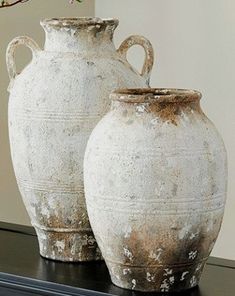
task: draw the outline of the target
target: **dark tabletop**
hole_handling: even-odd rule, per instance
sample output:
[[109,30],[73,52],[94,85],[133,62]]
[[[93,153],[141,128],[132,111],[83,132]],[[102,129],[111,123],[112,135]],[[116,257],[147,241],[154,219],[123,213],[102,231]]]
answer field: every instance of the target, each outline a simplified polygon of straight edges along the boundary
[[[33,228],[4,223],[0,223],[0,295],[9,296],[13,295],[17,296],[26,295],[82,295],[86,296],[91,295],[119,295],[123,296],[166,295],[162,293],[160,294],[154,293],[143,293],[124,290],[113,285],[110,280],[109,274],[104,262],[82,263],[64,263],[43,259],[39,254],[37,240]],[[173,295],[184,296],[235,296],[235,261],[226,260],[215,258],[210,258],[204,270],[203,276],[199,287],[187,291],[183,293],[176,293]]]

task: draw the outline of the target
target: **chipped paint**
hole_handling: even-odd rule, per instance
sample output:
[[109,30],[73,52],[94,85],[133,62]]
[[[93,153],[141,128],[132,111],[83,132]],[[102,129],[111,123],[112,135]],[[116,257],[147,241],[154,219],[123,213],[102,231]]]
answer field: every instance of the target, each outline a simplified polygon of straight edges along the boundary
[[189,272],[190,271],[187,271],[183,272],[181,276],[180,281],[184,281],[186,276]]
[[63,252],[63,251],[65,247],[65,241],[56,241],[55,246],[56,248],[57,246],[58,252]]
[[123,268],[123,274],[126,275],[131,273],[131,270],[129,268],[125,268],[124,270]]
[[173,270],[168,268],[166,269],[164,269],[164,274],[163,275],[165,276],[172,275]]
[[198,250],[197,252],[197,250],[195,251],[190,251],[188,255],[188,258],[194,260],[196,258]]
[[164,279],[161,285],[160,286],[160,291],[163,292],[169,292],[170,288],[170,284],[168,283],[167,279]]
[[133,260],[133,256],[131,252],[125,247],[124,248],[124,254],[128,259],[132,261]]
[[196,238],[199,234],[199,232],[195,232],[197,233],[191,233],[189,239],[192,240]]
[[153,275],[149,272],[146,273],[146,278],[148,282],[151,282],[155,280],[155,276]]
[[190,283],[191,287],[192,287],[196,286],[197,282],[196,276],[194,276],[190,279]]
[[134,290],[136,286],[136,280],[134,279],[132,279],[132,290]]
[[159,263],[161,263],[161,257],[163,250],[164,249],[159,248],[155,251],[157,252],[151,251],[149,256],[152,260],[153,259]]

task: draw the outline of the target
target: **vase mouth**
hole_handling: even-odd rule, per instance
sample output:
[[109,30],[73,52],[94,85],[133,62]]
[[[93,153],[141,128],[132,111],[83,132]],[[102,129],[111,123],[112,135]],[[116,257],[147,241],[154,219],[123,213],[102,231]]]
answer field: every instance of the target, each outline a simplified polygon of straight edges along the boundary
[[171,103],[190,102],[199,101],[203,95],[199,91],[195,90],[187,89],[165,88],[133,88],[131,89],[120,89],[116,90],[111,93],[110,97],[113,101],[117,101],[129,103],[150,103],[148,102],[157,103]]
[[41,21],[40,24],[44,27],[48,27],[46,26],[57,28],[69,28],[73,27],[77,28],[81,28],[93,26],[101,27],[112,26],[116,27],[119,23],[119,20],[115,18],[109,18],[89,17],[79,17],[73,18],[63,17],[60,17],[56,18],[48,18]]

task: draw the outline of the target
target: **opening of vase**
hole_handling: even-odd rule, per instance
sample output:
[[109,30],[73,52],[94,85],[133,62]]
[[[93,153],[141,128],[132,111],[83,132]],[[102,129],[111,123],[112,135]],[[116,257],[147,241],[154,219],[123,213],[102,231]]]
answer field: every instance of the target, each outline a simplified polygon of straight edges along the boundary
[[192,102],[199,101],[201,97],[201,92],[194,90],[182,89],[164,88],[137,88],[133,89],[120,89],[113,92],[110,96],[113,101],[117,101],[129,103],[149,103],[147,102],[156,103],[169,103]]
[[41,21],[41,25],[44,29],[46,34],[45,50],[49,51],[62,52],[77,52],[94,50],[99,51],[114,49],[113,41],[113,35],[115,30],[118,25],[119,21],[116,19],[110,18],[104,19],[96,17],[89,17],[67,18],[63,17],[61,18],[56,18],[46,19]]

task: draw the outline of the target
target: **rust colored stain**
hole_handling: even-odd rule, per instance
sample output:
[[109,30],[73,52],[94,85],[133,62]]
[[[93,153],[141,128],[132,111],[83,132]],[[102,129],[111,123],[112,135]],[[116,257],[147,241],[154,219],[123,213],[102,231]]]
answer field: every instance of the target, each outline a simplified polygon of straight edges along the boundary
[[156,115],[160,117],[163,121],[167,121],[177,126],[180,120],[183,113],[185,114],[189,114],[193,110],[199,114],[202,112],[199,102],[182,102],[178,101],[180,102],[158,103],[152,103],[150,108],[152,112],[156,112]]

